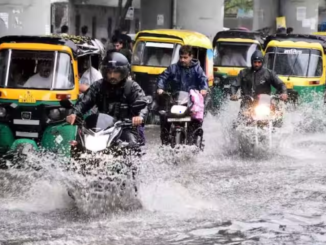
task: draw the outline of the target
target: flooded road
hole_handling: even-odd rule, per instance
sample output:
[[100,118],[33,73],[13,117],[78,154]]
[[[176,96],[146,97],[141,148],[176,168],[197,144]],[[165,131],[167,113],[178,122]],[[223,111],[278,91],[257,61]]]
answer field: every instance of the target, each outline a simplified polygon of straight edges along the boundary
[[[140,175],[140,198],[143,208],[128,212],[117,212],[91,217],[81,214],[67,194],[63,179],[70,178],[62,173],[53,172],[50,178],[12,171],[0,173],[0,245],[55,244],[84,244],[109,245],[138,244],[148,245],[215,244],[326,244],[326,140],[324,111],[315,107],[309,106],[288,114],[282,132],[274,139],[278,146],[272,153],[253,158],[245,158],[239,154],[235,136],[231,132],[232,119],[236,116],[238,105],[231,104],[218,118],[209,116],[205,122],[206,151],[198,155],[186,150],[175,156],[168,149],[159,149],[158,128],[147,128],[148,152],[144,159]],[[172,164],[177,160],[179,165]]]

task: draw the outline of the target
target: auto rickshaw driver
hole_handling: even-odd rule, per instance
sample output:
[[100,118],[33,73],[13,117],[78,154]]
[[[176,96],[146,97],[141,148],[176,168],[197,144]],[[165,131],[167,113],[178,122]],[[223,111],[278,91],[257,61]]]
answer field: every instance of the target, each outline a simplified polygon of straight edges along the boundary
[[223,51],[224,51],[224,54],[222,58],[221,63],[222,66],[239,67],[245,67],[247,64],[246,60],[244,58],[241,53],[237,52],[236,52],[229,47],[225,47]]
[[24,85],[24,87],[29,88],[45,88],[50,89],[52,84],[52,78],[51,73],[52,75],[53,60],[52,62],[48,60],[41,60],[37,65],[37,69],[39,72],[30,77]]

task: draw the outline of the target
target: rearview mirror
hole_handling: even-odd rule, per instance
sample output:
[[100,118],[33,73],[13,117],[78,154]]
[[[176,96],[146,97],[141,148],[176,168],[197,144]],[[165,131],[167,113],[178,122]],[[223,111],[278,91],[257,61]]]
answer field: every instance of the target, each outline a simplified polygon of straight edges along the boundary
[[68,99],[64,99],[60,101],[60,105],[66,109],[69,109],[73,107],[73,103]]
[[150,96],[146,96],[147,104],[152,104],[153,102],[153,97],[149,95]]
[[134,102],[131,106],[132,109],[135,110],[141,110],[145,108],[148,104],[148,102],[143,100],[138,100]]

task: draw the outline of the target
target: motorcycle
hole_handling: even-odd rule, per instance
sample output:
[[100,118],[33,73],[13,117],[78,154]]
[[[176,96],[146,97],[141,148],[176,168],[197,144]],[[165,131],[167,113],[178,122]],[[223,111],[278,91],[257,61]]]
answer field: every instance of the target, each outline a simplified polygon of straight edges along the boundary
[[162,96],[168,97],[165,99],[167,102],[166,108],[170,108],[170,110],[162,110],[158,113],[167,120],[170,129],[167,133],[169,136],[169,143],[173,148],[178,145],[196,145],[202,151],[204,146],[203,141],[203,130],[200,123],[196,121],[196,119],[192,118],[192,114],[191,109],[194,104],[191,100],[188,92],[179,91],[171,95],[170,93],[163,93]]
[[[117,182],[117,174],[124,174],[134,182],[137,169],[133,162],[135,156],[139,158],[142,154],[140,148],[140,144],[133,144],[120,140],[124,130],[131,129],[133,126],[131,120],[116,121],[112,116],[100,113],[98,114],[92,114],[83,119],[77,117],[76,122],[78,126],[76,141],[70,142],[72,149],[72,154],[73,158],[77,164],[72,164],[68,169],[84,176],[94,176],[94,167],[96,167],[98,171],[96,171],[95,176],[100,176],[100,174],[105,173],[100,178],[91,185],[96,186],[96,190],[102,191],[107,182]],[[147,106],[147,101],[137,101],[131,106],[131,110],[140,110]],[[103,165],[103,156],[112,156],[114,159],[114,164]],[[75,108],[70,100],[62,100],[60,103],[63,108]],[[74,196],[69,190],[69,195],[75,200]],[[121,186],[122,188],[126,185],[122,182]],[[117,158],[121,157],[121,163]],[[137,194],[137,188],[135,185],[135,190]],[[87,157],[91,154],[92,158]]]
[[269,149],[273,148],[272,136],[275,128],[279,128],[282,126],[283,118],[283,110],[280,104],[280,97],[276,95],[271,96],[266,94],[259,94],[256,99],[250,96],[242,96],[242,108],[239,119],[242,119],[239,126],[243,126],[244,132],[252,134],[252,128],[254,132],[254,142],[249,145],[257,147],[263,144],[263,143],[267,138]]

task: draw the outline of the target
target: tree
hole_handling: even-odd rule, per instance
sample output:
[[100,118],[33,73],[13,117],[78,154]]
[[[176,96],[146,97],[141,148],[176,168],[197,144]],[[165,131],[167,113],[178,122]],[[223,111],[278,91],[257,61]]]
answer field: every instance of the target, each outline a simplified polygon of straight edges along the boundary
[[224,0],[224,11],[227,12],[228,12],[233,9],[238,8],[246,10],[251,10],[253,7],[253,0]]

